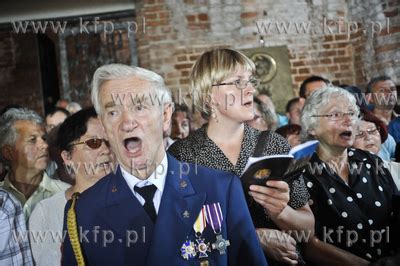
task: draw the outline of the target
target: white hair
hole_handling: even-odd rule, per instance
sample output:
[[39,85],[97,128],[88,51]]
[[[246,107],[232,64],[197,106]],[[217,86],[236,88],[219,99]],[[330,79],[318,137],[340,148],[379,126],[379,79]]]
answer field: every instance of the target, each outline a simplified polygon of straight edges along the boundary
[[302,129],[301,136],[302,141],[309,140],[315,138],[309,134],[310,130],[314,129],[318,127],[318,117],[313,117],[313,115],[318,115],[322,109],[328,105],[332,101],[338,101],[340,98],[340,102],[346,101],[349,102],[356,112],[359,113],[359,108],[356,102],[354,95],[344,89],[332,85],[328,85],[327,87],[316,90],[306,99],[302,112],[301,117],[301,125]]
[[129,77],[130,76],[137,76],[141,78],[150,82],[155,88],[156,94],[160,100],[162,105],[166,103],[172,103],[172,97],[171,92],[167,86],[165,85],[164,80],[161,76],[149,70],[135,66],[131,66],[120,64],[110,64],[99,67],[95,72],[92,81],[91,94],[91,100],[94,107],[97,113],[99,114],[103,111],[100,102],[100,91],[102,84],[106,81]]

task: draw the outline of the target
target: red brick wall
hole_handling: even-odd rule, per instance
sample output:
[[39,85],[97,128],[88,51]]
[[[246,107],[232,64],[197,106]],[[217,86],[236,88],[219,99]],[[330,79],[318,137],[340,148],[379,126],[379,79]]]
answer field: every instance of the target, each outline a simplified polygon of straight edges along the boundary
[[351,44],[347,39],[347,35],[332,35],[324,36],[321,42],[317,46],[313,46],[305,53],[293,51],[291,52],[290,57],[292,72],[293,87],[296,92],[302,81],[311,75],[318,75],[326,77],[334,84],[354,84],[353,61],[352,55],[353,53],[353,48]]
[[[173,89],[187,88],[189,71],[197,57],[203,52],[214,47],[227,46],[242,49],[259,47],[259,37],[256,33],[255,20],[263,18],[262,8],[257,8],[258,1],[244,1],[239,5],[224,6],[213,5],[206,6],[200,1],[183,1],[181,8],[174,9],[166,4],[161,0],[156,1],[146,1],[137,8],[137,16],[139,20],[143,15],[146,19],[146,33],[139,32],[138,39],[138,51],[139,65],[149,68],[165,76],[168,85]],[[328,36],[320,41],[322,45],[311,48],[297,43],[293,40],[284,43],[289,47],[293,78],[293,88],[297,89],[301,81],[312,73],[326,76],[329,72],[329,78],[339,82],[353,83],[354,76],[351,70],[352,60],[350,43],[341,36]],[[236,16],[238,27],[232,32],[223,31],[224,21],[219,21],[211,11],[216,9],[221,11],[221,16]],[[271,37],[267,35],[265,39],[268,46],[271,42]],[[240,31],[247,28],[254,28],[241,35]]]
[[[376,4],[374,1],[366,1],[361,4],[362,9],[353,8],[357,3],[350,2],[350,10],[352,11],[350,15],[353,20],[361,21],[360,27],[364,27],[367,32],[352,35],[352,41],[355,51],[354,61],[355,77],[357,84],[366,84],[372,78],[377,75],[386,74],[390,76],[399,84],[400,82],[400,2],[391,0],[382,0]],[[373,33],[371,30],[373,21],[376,25],[376,32],[379,29],[378,22],[381,26],[380,33]],[[364,14],[364,10],[368,10],[368,14]]]
[[[381,35],[375,38],[388,38],[390,42],[380,45],[375,45],[374,50],[376,60],[368,60],[370,53],[365,52],[365,48],[368,38],[361,30],[354,34],[340,33],[335,28],[334,33],[313,32],[315,28],[321,28],[322,15],[333,23],[342,20],[342,27],[346,27],[346,23],[355,21],[361,24],[368,16],[365,9],[356,17],[350,15],[357,12],[349,10],[358,4],[356,0],[345,1],[343,0],[315,1],[311,5],[309,1],[299,1],[243,0],[239,3],[222,4],[217,0],[208,1],[198,0],[190,0],[178,1],[178,5],[170,6],[167,1],[161,0],[144,1],[137,9],[137,17],[146,17],[146,32],[138,35],[138,50],[139,64],[154,70],[165,77],[168,85],[173,89],[182,88],[187,88],[189,71],[196,58],[204,51],[214,47],[227,46],[239,49],[255,48],[260,46],[259,37],[255,23],[266,20],[279,21],[310,21],[317,26],[311,27],[313,31],[307,34],[272,34],[264,36],[266,46],[287,45],[291,66],[293,89],[296,94],[301,82],[311,74],[321,75],[329,79],[336,84],[353,84],[364,85],[373,73],[389,69],[394,63],[395,57],[391,56],[392,64],[384,60],[379,60],[379,53],[398,52],[399,41],[393,41],[399,31],[399,25],[392,28],[389,36]],[[390,1],[384,12],[385,16],[396,17],[399,22],[398,1]],[[400,80],[399,66],[395,70],[388,73],[394,75],[394,80]],[[373,69],[370,74],[364,69]],[[383,6],[387,0],[382,0]]]
[[[362,86],[373,76],[384,73],[392,76],[396,83],[400,84],[400,2],[395,0],[366,1],[356,0],[327,0],[299,1],[249,0],[233,1],[211,0],[141,0],[136,5],[136,19],[139,26],[137,33],[137,53],[139,65],[150,69],[164,76],[168,85],[172,90],[187,89],[189,71],[194,62],[201,53],[214,47],[232,47],[238,49],[256,48],[262,46],[271,47],[284,45],[288,47],[292,78],[292,88],[296,95],[302,80],[312,74],[321,75],[336,83],[356,84]],[[35,37],[30,34],[16,36],[3,32],[0,41],[0,106],[13,102],[30,106],[38,111],[42,109]],[[384,27],[380,34],[372,35],[361,30],[349,36],[345,33],[321,33],[321,21],[323,17],[333,21],[357,22],[359,26],[367,25],[370,21],[379,22],[384,25],[386,18],[390,18],[389,34]],[[282,34],[275,32],[264,34],[264,44],[260,44],[260,35],[255,23],[264,21],[287,22],[313,22],[310,32],[300,34],[292,31]],[[68,49],[74,49],[73,42]],[[145,28],[141,27],[145,19]]]

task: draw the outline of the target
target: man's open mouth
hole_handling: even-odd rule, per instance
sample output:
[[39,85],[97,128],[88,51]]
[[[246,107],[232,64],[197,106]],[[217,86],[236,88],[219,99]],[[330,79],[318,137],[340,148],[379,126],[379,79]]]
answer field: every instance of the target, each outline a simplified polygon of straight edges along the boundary
[[136,153],[140,151],[142,146],[142,142],[140,138],[136,137],[130,137],[132,138],[128,138],[123,141],[124,142],[124,146],[127,151],[131,153]]

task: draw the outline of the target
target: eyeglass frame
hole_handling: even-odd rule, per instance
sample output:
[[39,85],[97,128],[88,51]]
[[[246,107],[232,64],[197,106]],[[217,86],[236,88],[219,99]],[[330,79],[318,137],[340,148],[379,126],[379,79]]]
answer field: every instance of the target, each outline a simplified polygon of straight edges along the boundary
[[[246,80],[238,79],[231,82],[228,82],[216,84],[212,84],[213,88],[215,86],[234,85],[239,90],[244,90],[250,82],[251,83],[253,84],[251,85],[255,88],[259,85],[260,81],[261,80],[254,78],[250,78],[252,79]],[[241,81],[247,82],[243,88],[239,88],[238,86],[240,82]],[[252,81],[255,81],[257,84],[254,85],[252,82]]]
[[[109,142],[103,138],[92,138],[88,139],[84,141],[76,143],[69,144],[70,147],[76,146],[77,145],[84,144],[88,147],[93,150],[97,150],[98,149],[102,146],[103,143],[103,141],[106,146],[109,146]],[[93,140],[99,140],[101,141],[99,146],[95,148],[91,147],[87,142],[91,141]]]
[[360,139],[362,138],[363,140],[367,135],[370,136],[371,136],[379,134],[380,128],[381,127],[377,126],[373,129],[365,130],[361,130],[358,132],[362,132],[362,136],[358,136],[361,134],[357,133],[355,134],[355,138]]
[[[330,114],[316,115],[312,115],[309,117],[325,117],[332,121],[338,121],[342,119],[346,116],[349,116],[351,120],[355,120],[360,117],[357,111],[353,111],[351,112],[333,112]],[[331,119],[333,118],[335,113],[340,114],[340,115],[341,116],[336,119]],[[351,117],[350,114],[353,113],[353,114]]]

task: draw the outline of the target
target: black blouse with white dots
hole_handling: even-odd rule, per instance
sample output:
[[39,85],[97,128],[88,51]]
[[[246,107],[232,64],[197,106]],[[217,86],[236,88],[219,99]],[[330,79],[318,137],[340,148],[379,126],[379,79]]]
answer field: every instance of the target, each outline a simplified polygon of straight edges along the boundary
[[[320,240],[348,251],[367,260],[372,261],[389,255],[393,247],[390,242],[390,230],[397,208],[393,203],[398,192],[389,171],[384,167],[381,159],[369,152],[351,148],[348,151],[349,183],[345,183],[331,167],[319,159],[318,154],[314,154],[307,169],[303,176],[310,195],[309,204],[314,213],[316,224],[316,234]],[[392,241],[395,236],[391,235]]]

